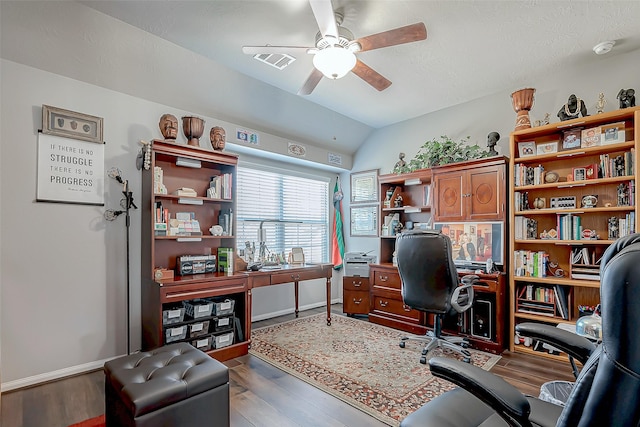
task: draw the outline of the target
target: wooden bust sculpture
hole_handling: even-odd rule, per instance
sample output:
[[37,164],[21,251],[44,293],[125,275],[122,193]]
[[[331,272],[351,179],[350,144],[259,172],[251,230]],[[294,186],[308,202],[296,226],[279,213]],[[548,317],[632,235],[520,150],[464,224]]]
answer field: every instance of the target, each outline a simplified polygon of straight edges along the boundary
[[171,114],[165,114],[160,117],[159,126],[160,130],[165,140],[174,141],[176,140],[178,131],[178,122],[176,117]]
[[222,127],[218,126],[213,126],[210,131],[210,138],[211,144],[213,149],[217,151],[221,151],[225,148],[226,140],[226,132]]

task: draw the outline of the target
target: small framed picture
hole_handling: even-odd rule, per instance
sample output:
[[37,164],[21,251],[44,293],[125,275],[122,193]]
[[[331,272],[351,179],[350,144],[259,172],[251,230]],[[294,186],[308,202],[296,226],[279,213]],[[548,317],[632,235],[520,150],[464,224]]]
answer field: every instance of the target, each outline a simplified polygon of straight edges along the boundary
[[618,122],[610,124],[601,126],[601,144],[604,145],[616,143],[625,142],[625,122]]
[[601,135],[601,130],[600,126],[595,127],[582,130],[581,135],[581,148],[585,148],[592,147],[600,145]]
[[581,133],[582,129],[577,127],[576,129],[568,130],[563,133],[563,143],[562,148],[565,150],[579,148],[581,147]]
[[534,141],[528,141],[524,142],[518,142],[519,157],[523,157],[532,156],[536,153],[536,146]]
[[598,177],[598,164],[593,164],[587,165],[585,168],[585,176],[587,180],[592,179],[597,179]]
[[371,205],[369,206],[350,206],[350,236],[373,237],[378,237],[378,205]]
[[46,105],[42,105],[42,133],[68,138],[72,138],[96,143],[103,144],[103,118],[63,109]]
[[582,168],[573,168],[573,180],[576,181],[581,181],[586,180],[586,170],[583,166]]
[[536,146],[536,154],[538,155],[542,155],[546,154],[555,153],[558,151],[558,141],[553,141],[555,142],[539,143]]

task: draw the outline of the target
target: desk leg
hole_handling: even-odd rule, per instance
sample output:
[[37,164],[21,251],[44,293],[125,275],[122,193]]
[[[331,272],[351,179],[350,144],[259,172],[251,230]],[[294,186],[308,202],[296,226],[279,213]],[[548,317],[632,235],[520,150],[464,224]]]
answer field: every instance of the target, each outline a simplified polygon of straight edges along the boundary
[[298,318],[299,314],[299,282],[297,281],[294,282],[295,294],[295,317]]
[[329,276],[326,280],[326,285],[327,305],[327,325],[330,326],[331,324],[331,279]]

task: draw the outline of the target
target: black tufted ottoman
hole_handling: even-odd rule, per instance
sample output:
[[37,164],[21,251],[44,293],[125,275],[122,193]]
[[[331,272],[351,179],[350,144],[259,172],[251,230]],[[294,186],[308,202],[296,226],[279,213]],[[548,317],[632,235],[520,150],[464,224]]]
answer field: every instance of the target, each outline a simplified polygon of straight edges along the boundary
[[186,343],[176,343],[147,352],[140,352],[109,361],[105,365],[106,427],[120,427],[135,426],[140,427],[225,426],[229,426],[229,376],[227,367],[203,352]]

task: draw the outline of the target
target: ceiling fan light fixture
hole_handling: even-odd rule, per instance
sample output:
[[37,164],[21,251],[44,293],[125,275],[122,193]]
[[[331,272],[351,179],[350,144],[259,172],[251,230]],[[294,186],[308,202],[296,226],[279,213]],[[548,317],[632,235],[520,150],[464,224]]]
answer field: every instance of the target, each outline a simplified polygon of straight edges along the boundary
[[331,46],[317,52],[313,58],[313,64],[325,77],[332,79],[338,79],[343,77],[355,67],[357,61],[354,52],[339,46]]

